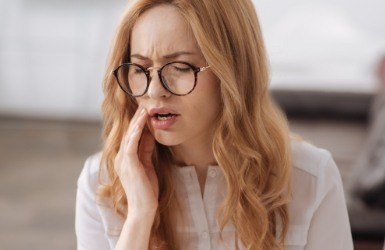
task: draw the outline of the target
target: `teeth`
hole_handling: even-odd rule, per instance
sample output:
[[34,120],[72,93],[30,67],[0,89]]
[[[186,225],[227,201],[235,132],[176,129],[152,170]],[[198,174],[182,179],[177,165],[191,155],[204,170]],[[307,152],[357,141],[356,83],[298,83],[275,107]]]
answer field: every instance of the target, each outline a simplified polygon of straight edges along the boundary
[[168,114],[157,114],[156,116],[158,120],[166,120],[171,119],[174,115],[170,113],[166,113]]
[[171,117],[158,117],[158,120],[167,120]]

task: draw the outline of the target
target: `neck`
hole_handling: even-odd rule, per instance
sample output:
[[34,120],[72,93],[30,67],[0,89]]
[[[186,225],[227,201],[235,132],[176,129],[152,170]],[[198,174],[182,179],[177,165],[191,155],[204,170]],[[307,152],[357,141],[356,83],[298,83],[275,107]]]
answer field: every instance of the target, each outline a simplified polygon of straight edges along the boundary
[[217,165],[212,149],[212,138],[210,139],[200,140],[199,143],[196,139],[194,142],[188,142],[172,147],[172,151],[177,165],[182,166],[193,166],[198,170],[203,171],[207,169],[209,165]]

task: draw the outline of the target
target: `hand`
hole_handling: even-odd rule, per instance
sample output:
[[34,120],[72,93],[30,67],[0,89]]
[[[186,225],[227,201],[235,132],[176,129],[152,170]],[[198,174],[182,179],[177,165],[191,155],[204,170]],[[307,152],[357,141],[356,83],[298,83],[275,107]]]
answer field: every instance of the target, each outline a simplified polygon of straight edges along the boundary
[[159,192],[157,176],[152,161],[152,156],[155,146],[155,140],[146,126],[146,122],[148,118],[148,113],[143,107],[139,107],[132,119],[127,130],[122,139],[120,147],[114,163],[114,170],[120,179],[126,195],[128,204],[128,215],[137,214],[148,216],[149,212],[154,216],[158,205],[158,198]]

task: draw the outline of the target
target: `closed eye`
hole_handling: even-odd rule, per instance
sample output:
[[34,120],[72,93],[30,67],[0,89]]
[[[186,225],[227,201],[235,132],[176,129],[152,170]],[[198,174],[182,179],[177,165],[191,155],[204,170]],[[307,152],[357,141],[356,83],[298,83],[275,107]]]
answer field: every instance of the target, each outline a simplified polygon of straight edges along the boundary
[[191,68],[189,67],[182,67],[174,66],[174,69],[181,72],[187,72],[191,70]]
[[138,68],[135,68],[134,70],[134,74],[139,74],[144,73],[142,69]]

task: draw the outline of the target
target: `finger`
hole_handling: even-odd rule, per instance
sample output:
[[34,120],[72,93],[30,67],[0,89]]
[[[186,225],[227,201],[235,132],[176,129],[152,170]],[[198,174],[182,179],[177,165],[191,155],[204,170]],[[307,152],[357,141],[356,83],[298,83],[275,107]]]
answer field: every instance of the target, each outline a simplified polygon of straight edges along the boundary
[[139,106],[135,112],[133,116],[130,121],[130,125],[131,124],[135,123],[140,116],[143,109],[144,110],[146,109],[142,106]]
[[124,149],[124,144],[127,144],[129,140],[129,136],[132,132],[135,126],[133,125],[138,121],[136,120],[140,117],[141,111],[145,108],[141,106],[139,106],[134,115],[131,119],[129,125],[126,130],[122,137],[121,144],[120,143],[120,148]]
[[146,166],[152,165],[152,156],[155,146],[155,140],[153,136],[148,129],[146,125],[143,130],[141,138],[139,144],[139,151],[138,149],[139,154],[139,158],[142,163]]
[[[127,145],[133,132],[132,133],[133,128],[131,127],[135,127],[135,125],[137,121],[140,116],[146,110],[142,107],[141,107],[139,108],[138,108],[133,117],[127,129],[123,135],[123,136],[120,143],[120,147],[117,156],[114,158],[116,159],[115,164],[116,164],[117,166],[121,164],[117,164],[118,162],[122,162],[125,160],[126,152]],[[132,158],[131,161],[133,160]]]
[[124,145],[126,146],[125,151],[126,153],[132,155],[137,155],[138,153],[138,147],[139,141],[141,137],[143,129],[146,124],[147,118],[148,120],[148,115],[145,109],[141,110],[140,115],[137,120],[134,124],[134,128],[132,132],[130,133],[127,144]]

